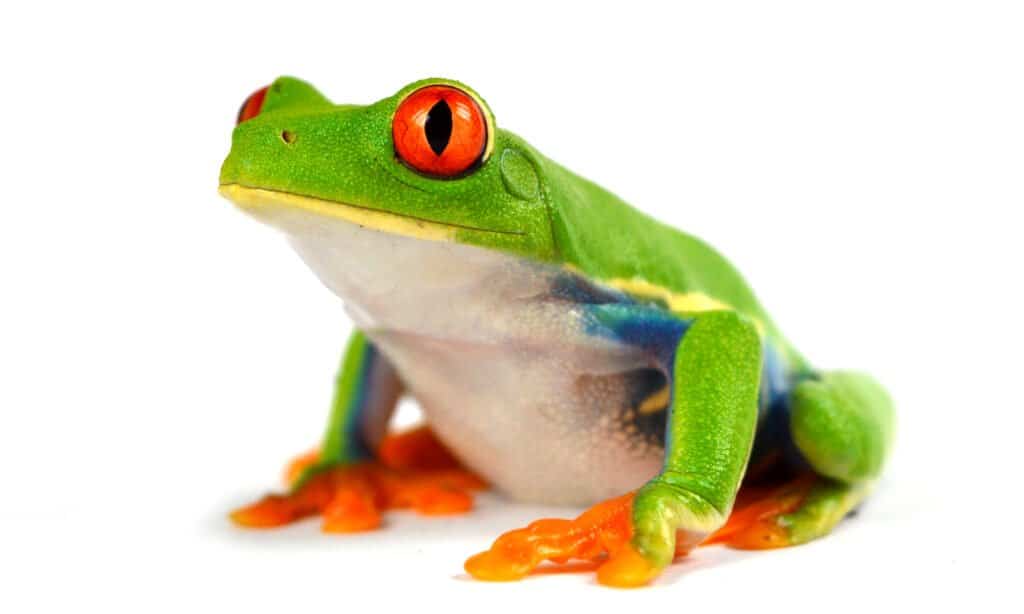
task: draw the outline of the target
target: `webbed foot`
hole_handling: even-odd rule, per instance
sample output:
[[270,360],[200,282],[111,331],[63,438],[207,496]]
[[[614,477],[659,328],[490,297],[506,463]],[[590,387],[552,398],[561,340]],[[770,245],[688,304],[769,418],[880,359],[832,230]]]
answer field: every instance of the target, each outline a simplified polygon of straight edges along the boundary
[[234,511],[230,516],[235,523],[249,528],[267,528],[280,526],[311,516],[322,515],[324,531],[344,533],[371,530],[381,526],[383,512],[394,509],[411,509],[426,516],[463,513],[471,509],[473,504],[472,491],[487,487],[482,480],[467,470],[424,428],[387,437],[382,444],[378,460],[347,464],[324,465],[316,453],[308,453],[291,462],[286,470],[286,478],[292,487],[289,493],[268,495],[257,502]]
[[813,476],[805,476],[772,488],[742,490],[726,524],[704,541],[702,545],[724,544],[730,547],[740,549],[766,549],[784,547],[790,545],[786,529],[779,520],[786,514],[798,508],[815,481]]
[[[639,552],[631,543],[634,534],[633,507],[636,494],[631,493],[595,505],[575,519],[545,519],[536,521],[524,528],[511,531],[499,537],[488,550],[470,557],[465,563],[465,570],[477,579],[492,581],[508,581],[520,579],[535,571],[543,562],[548,561],[567,568],[569,561],[581,560],[591,563],[582,569],[596,569],[597,579],[601,584],[619,587],[632,587],[644,585],[659,575],[664,565],[653,562]],[[674,546],[676,555],[684,554],[694,543],[685,539],[677,539]],[[578,570],[579,566],[570,569]]]
[[772,489],[764,489],[757,491],[741,492],[735,508],[727,523],[701,545],[723,544],[733,548],[751,550],[780,548],[801,544],[827,534],[866,496],[870,485],[866,483],[850,485],[809,474]]

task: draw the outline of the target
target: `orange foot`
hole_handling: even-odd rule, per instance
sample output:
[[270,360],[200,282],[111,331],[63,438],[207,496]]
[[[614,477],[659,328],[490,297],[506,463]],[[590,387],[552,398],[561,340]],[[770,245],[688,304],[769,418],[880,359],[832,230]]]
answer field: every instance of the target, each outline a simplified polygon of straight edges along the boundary
[[[649,582],[660,573],[661,569],[647,561],[630,543],[633,532],[632,519],[632,506],[634,493],[599,503],[575,519],[545,519],[534,522],[525,528],[511,531],[499,537],[488,550],[475,555],[465,562],[465,570],[479,580],[508,581],[521,579],[532,572],[546,560],[564,566],[571,560],[583,560],[590,564],[566,568],[572,571],[596,568],[598,581],[602,584],[621,587],[639,586]],[[677,539],[677,555],[683,554],[693,545],[693,541],[680,534]]]
[[779,548],[792,545],[789,535],[784,526],[778,522],[780,516],[790,513],[798,509],[817,480],[814,476],[809,475],[800,477],[773,489],[757,489],[741,491],[734,510],[726,524],[700,545],[723,544],[733,548],[750,550]]
[[[299,487],[284,495],[271,494],[255,503],[236,510],[231,515],[232,520],[242,526],[256,528],[276,527],[313,515],[323,515],[323,531],[344,533],[371,530],[381,526],[383,512],[392,509],[412,509],[424,515],[458,514],[471,510],[473,503],[472,491],[487,487],[482,480],[460,466],[458,462],[436,439],[426,426],[409,432],[387,437],[381,446],[378,460],[330,468],[315,474]],[[293,485],[308,467],[315,465],[318,455],[313,451],[296,459],[286,469],[286,480]]]
[[[575,520],[555,519],[539,520],[522,529],[511,531],[499,537],[489,549],[468,559],[465,564],[466,571],[479,580],[501,581],[518,580],[535,571],[545,561],[556,563],[562,571],[596,570],[600,584],[621,587],[641,586],[655,578],[662,570],[648,561],[629,543],[633,533],[632,518],[633,493],[595,505]],[[725,544],[735,548],[752,549],[774,548],[791,545],[788,534],[777,521],[779,517],[798,509],[816,480],[813,476],[806,476],[772,489],[743,489],[728,523],[701,542],[701,536],[681,531],[676,534],[676,556],[682,556],[697,545]],[[569,560],[583,560],[585,565],[568,566]]]

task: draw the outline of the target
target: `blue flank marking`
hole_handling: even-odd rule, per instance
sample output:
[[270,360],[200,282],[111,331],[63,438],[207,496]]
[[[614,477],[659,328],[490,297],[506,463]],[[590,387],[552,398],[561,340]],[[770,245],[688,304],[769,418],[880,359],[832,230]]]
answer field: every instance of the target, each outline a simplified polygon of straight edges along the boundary
[[[683,336],[695,320],[680,318],[657,307],[631,302],[587,306],[584,332],[639,347],[651,352],[671,379],[676,350]],[[759,393],[759,416],[763,416],[767,410],[789,395],[791,384],[785,362],[777,351],[767,341],[763,348],[761,383]]]
[[763,417],[769,410],[788,397],[791,387],[790,377],[788,376],[785,363],[779,354],[767,341],[763,348],[763,361],[759,394],[759,417]]
[[671,375],[676,349],[683,335],[692,323],[690,319],[682,319],[660,308],[633,302],[611,304],[587,305],[584,332],[642,348],[653,353],[660,365]]
[[617,303],[636,303],[629,295],[617,290],[596,285],[585,278],[571,273],[564,273],[558,275],[553,281],[550,292],[553,297],[576,303],[590,305]]
[[367,340],[356,390],[349,404],[349,416],[345,428],[347,443],[350,449],[349,455],[351,460],[358,460],[372,458],[373,453],[365,439],[362,429],[365,415],[372,399],[373,390],[371,384],[374,369],[379,360],[379,354],[375,347]]
[[[651,353],[664,370],[670,385],[674,385],[673,373],[675,353],[683,336],[693,323],[693,319],[683,319],[654,306],[640,304],[628,298],[624,301],[606,304],[586,305],[584,333],[614,340],[645,349]],[[789,395],[794,382],[781,355],[766,341],[763,348],[763,361],[758,403],[758,432],[755,444],[755,458],[768,449],[792,447],[788,432]],[[671,433],[666,429],[665,446],[666,454],[670,453]]]

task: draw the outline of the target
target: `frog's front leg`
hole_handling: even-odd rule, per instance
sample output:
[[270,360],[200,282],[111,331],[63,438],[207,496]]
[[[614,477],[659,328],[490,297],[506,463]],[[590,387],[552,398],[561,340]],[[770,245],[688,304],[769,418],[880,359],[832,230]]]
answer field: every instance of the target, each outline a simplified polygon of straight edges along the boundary
[[411,508],[426,514],[454,513],[468,510],[473,505],[470,491],[485,486],[478,478],[462,468],[425,427],[403,434],[384,436],[387,424],[401,393],[401,383],[393,367],[362,332],[356,331],[350,339],[338,374],[329,422],[320,449],[293,461],[285,473],[291,489],[286,494],[272,494],[231,514],[232,519],[242,526],[260,528],[279,526],[309,516],[322,514],[324,531],[348,532],[372,529],[380,525],[382,511],[393,508]]
[[544,520],[500,537],[489,550],[467,560],[466,570],[479,579],[507,580],[520,578],[545,559],[560,562],[575,558],[606,559],[597,570],[600,583],[616,586],[639,586],[652,580],[676,555],[692,548],[721,526],[728,517],[746,467],[755,432],[761,364],[761,340],[755,326],[734,312],[716,311],[698,315],[681,338],[668,366],[673,387],[667,426],[665,461],[663,471],[634,494],[604,502],[572,521]]

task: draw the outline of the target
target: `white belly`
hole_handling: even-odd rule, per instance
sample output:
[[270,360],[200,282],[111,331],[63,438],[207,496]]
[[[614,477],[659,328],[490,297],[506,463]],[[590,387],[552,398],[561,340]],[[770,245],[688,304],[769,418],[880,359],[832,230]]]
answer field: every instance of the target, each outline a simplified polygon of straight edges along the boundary
[[613,360],[598,364],[591,355],[589,365],[569,348],[549,349],[493,345],[467,345],[399,332],[378,330],[371,334],[383,352],[392,359],[436,432],[466,463],[501,490],[520,500],[565,504],[587,504],[635,489],[660,469],[662,449],[628,433],[630,393],[628,382],[618,372],[601,375],[596,367],[612,366]]
[[295,248],[328,287],[340,295],[355,322],[394,364],[408,391],[417,399],[434,431],[458,456],[500,490],[517,499],[556,504],[587,504],[634,489],[659,471],[663,453],[661,442],[637,432],[633,424],[636,386],[633,374],[652,366],[649,358],[632,347],[582,333],[582,307],[550,293],[553,282],[561,270],[479,248],[402,237],[366,229],[344,221],[298,218],[274,221],[288,228]]

